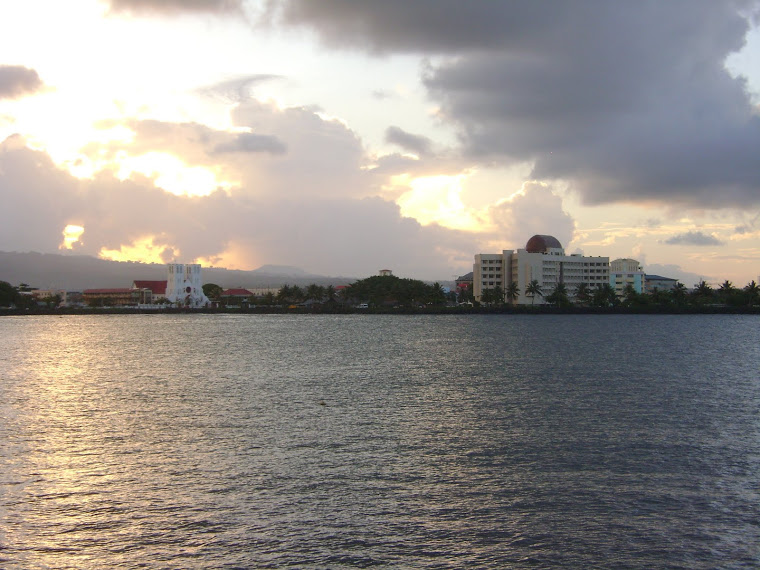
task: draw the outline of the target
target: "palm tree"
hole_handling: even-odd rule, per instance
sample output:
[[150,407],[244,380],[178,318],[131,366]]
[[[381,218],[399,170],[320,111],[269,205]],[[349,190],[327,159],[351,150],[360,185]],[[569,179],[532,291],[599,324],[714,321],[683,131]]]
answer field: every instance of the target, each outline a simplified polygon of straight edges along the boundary
[[743,290],[746,298],[749,305],[753,305],[757,303],[759,299],[758,298],[760,294],[760,287],[753,279]]
[[687,292],[687,290],[684,284],[678,281],[671,290],[671,294],[674,301],[677,305],[682,305],[685,303]]
[[287,284],[282,286],[278,292],[277,297],[277,302],[280,304],[287,304],[292,296],[292,290]]
[[578,286],[575,292],[575,298],[578,303],[582,306],[587,305],[592,299],[592,295],[590,291],[587,283],[583,282],[578,285]]
[[468,287],[460,289],[459,296],[459,303],[463,303],[468,302],[472,303],[474,300],[472,289]]
[[614,287],[609,283],[603,283],[598,286],[593,296],[593,304],[600,307],[607,307],[615,305],[619,302]]
[[655,287],[652,291],[650,295],[651,302],[656,305],[662,307],[666,306],[671,302],[672,298],[668,291],[659,289],[660,288]]
[[305,297],[305,294],[302,288],[297,285],[291,286],[291,299],[293,303],[298,303],[303,301]]
[[488,306],[493,302],[494,298],[494,290],[490,288],[482,290],[481,295],[480,302]]
[[493,290],[493,300],[496,305],[499,306],[503,305],[505,296],[504,291],[500,285],[496,285]]
[[731,281],[725,280],[720,286],[718,290],[718,295],[721,300],[724,304],[729,304],[734,298],[736,294],[737,290],[733,285]]
[[307,300],[316,301],[321,301],[324,296],[324,288],[316,284],[311,284],[306,288],[305,296]]
[[444,290],[440,283],[435,282],[431,288],[429,301],[436,305],[441,305],[445,304],[446,300],[446,295]]
[[624,287],[623,298],[623,302],[624,306],[632,306],[636,304],[638,295],[634,287],[630,282]]
[[516,281],[512,281],[507,287],[505,292],[506,298],[510,304],[514,304],[519,297],[520,289]]
[[525,292],[527,296],[531,297],[532,303],[533,306],[535,299],[535,295],[543,296],[543,291],[541,286],[538,281],[534,279],[528,285]]
[[355,296],[353,288],[349,285],[344,287],[338,292],[338,296],[341,304],[346,305],[351,303]]
[[703,304],[708,302],[712,299],[713,295],[713,291],[711,287],[702,279],[695,288],[691,295],[694,301],[698,304]]
[[555,285],[554,291],[545,299],[550,303],[553,304],[557,307],[567,306],[571,304],[568,297],[567,288],[565,284],[560,282]]

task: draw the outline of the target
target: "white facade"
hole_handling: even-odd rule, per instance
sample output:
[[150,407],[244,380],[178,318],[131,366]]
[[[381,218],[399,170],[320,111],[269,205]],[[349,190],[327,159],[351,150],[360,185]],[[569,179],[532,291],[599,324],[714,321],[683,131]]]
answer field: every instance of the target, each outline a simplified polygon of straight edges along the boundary
[[[545,297],[551,294],[559,283],[563,283],[567,289],[568,296],[572,299],[581,283],[585,283],[591,293],[601,285],[609,284],[609,258],[584,256],[578,254],[566,255],[558,241],[550,236],[534,236],[528,243],[527,249],[505,250],[500,254],[476,254],[473,269],[473,293],[476,300],[480,301],[483,290],[499,286],[505,293],[511,282],[516,282],[520,294],[514,303],[523,305],[532,304],[538,305],[546,303]],[[537,281],[543,294],[532,297],[525,294],[528,286],[533,280]],[[536,243],[545,245],[536,248]]]
[[[545,253],[534,253],[521,249],[509,256],[510,274],[509,281],[515,281],[520,290],[516,304],[542,304],[546,302],[545,297],[551,294],[559,283],[563,283],[566,287],[568,296],[572,299],[582,282],[590,292],[609,282],[609,257],[590,257],[577,254],[566,256],[563,250],[550,249]],[[532,280],[537,280],[543,294],[534,298],[526,295],[526,290]]]
[[631,285],[636,292],[640,294],[644,292],[645,284],[645,275],[638,261],[633,259],[625,258],[623,259],[617,259],[610,262],[610,283],[615,289],[616,295],[619,297],[624,296],[627,285]]
[[484,289],[494,288],[498,286],[505,289],[504,260],[503,254],[477,254],[475,257],[475,262],[473,266],[473,295],[476,300],[480,301],[481,296]]
[[204,295],[202,287],[201,268],[201,264],[169,264],[167,267],[168,275],[167,279],[166,298],[171,302],[194,308],[203,307],[209,303],[209,299]]

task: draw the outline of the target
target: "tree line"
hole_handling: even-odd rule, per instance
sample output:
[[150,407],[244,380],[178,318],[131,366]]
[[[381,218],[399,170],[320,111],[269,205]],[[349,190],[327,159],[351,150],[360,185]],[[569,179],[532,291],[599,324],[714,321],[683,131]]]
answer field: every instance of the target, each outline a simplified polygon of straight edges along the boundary
[[[538,298],[543,298],[550,306],[561,307],[579,306],[584,307],[703,307],[716,305],[734,307],[760,305],[760,286],[753,280],[744,287],[737,287],[729,280],[724,281],[717,289],[702,281],[691,291],[682,282],[677,282],[672,289],[655,290],[651,293],[639,293],[628,283],[621,296],[617,295],[614,287],[607,282],[593,289],[583,282],[571,293],[564,283],[557,283],[551,291],[545,291],[537,280],[533,280],[525,287],[525,296],[529,297],[533,305]],[[480,303],[489,306],[501,306],[514,303],[519,298],[521,290],[516,282],[512,282],[504,289],[498,286],[484,290],[481,295]]]
[[[441,306],[449,300],[454,300],[438,282],[430,285],[418,280],[399,278],[395,276],[372,276],[338,289],[331,285],[325,286],[314,284],[303,287],[296,285],[284,285],[276,292],[270,292],[257,296],[252,295],[246,298],[245,302],[250,305],[272,306],[325,305],[353,306],[366,303],[368,307],[408,307],[432,305]],[[211,300],[223,306],[229,303],[237,303],[239,298],[225,299],[222,288],[218,285],[211,283],[203,285],[204,294]]]

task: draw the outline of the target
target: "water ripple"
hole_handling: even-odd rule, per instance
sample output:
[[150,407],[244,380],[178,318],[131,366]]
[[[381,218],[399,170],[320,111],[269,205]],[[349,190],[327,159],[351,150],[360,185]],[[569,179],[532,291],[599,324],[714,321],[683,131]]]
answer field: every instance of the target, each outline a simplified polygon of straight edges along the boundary
[[474,567],[715,568],[760,568],[760,333],[754,316],[476,316],[460,317],[152,315],[0,318],[0,333],[7,346],[0,358],[0,567],[9,569],[369,567],[448,568]]

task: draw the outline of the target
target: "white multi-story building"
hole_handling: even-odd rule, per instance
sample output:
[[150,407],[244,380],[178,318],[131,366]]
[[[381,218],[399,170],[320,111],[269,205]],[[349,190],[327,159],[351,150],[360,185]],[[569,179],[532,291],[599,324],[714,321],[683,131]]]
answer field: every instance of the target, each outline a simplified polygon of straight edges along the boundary
[[640,264],[637,260],[626,258],[613,260],[610,264],[610,284],[615,290],[617,296],[620,297],[625,294],[625,290],[628,285],[632,286],[636,293],[644,293],[645,289],[645,275]]
[[173,303],[178,303],[184,306],[197,308],[206,306],[209,302],[202,289],[201,264],[170,264],[167,266],[168,276],[166,290],[166,298]]
[[[572,298],[580,285],[584,283],[592,293],[599,286],[609,283],[609,258],[583,256],[579,254],[566,255],[559,241],[551,235],[535,235],[527,243],[525,249],[505,250],[500,254],[476,254],[473,269],[473,291],[475,299],[479,301],[485,289],[499,287],[506,292],[511,282],[515,282],[520,291],[515,304],[545,304],[545,297],[552,293],[558,284],[562,283],[566,286],[568,295]],[[529,284],[536,280],[543,294],[532,297],[526,293]]]
[[503,290],[505,286],[506,278],[504,272],[505,267],[503,254],[476,254],[473,269],[473,295],[476,300],[480,300],[484,290],[499,287]]

